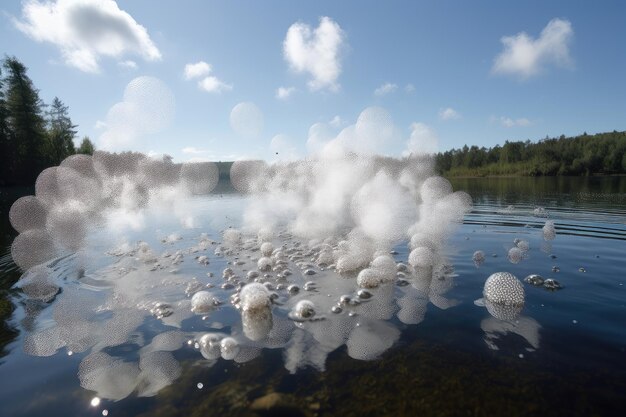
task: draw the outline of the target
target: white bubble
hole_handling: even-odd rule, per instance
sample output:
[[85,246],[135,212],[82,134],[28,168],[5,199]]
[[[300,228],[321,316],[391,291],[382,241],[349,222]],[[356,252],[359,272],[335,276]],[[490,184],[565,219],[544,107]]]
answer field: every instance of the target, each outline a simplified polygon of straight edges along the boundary
[[230,117],[230,123],[233,130],[240,135],[247,138],[253,138],[258,136],[263,129],[263,115],[260,109],[253,102],[243,102],[238,104],[231,110]]
[[410,252],[408,261],[412,266],[420,268],[425,268],[430,267],[434,265],[435,257],[434,253],[430,248],[424,247],[417,247]]
[[301,320],[308,320],[312,318],[316,315],[316,311],[314,303],[309,300],[300,300],[295,306],[291,312],[294,319]]
[[215,308],[216,304],[216,299],[210,292],[206,291],[200,291],[195,293],[192,297],[191,302],[191,311],[197,314],[203,314],[211,311]]
[[97,407],[99,406],[101,401],[99,397],[95,397],[90,401],[90,405],[93,407]]
[[259,283],[252,283],[244,285],[240,293],[241,307],[242,311],[250,313],[263,312],[271,306],[270,293],[264,285]]
[[200,349],[201,354],[207,359],[212,360],[219,358],[221,355],[220,347],[220,343],[224,336],[216,333],[206,333],[201,337],[199,341]]
[[483,251],[480,250],[473,253],[472,259],[476,266],[478,266],[482,265],[485,261],[485,255]]
[[517,247],[514,247],[508,250],[508,258],[510,262],[516,264],[520,262],[523,258],[524,257],[524,253],[521,249]]
[[[149,133],[156,133],[169,125],[174,116],[175,102],[173,93],[169,87],[162,81],[157,78],[148,76],[142,76],[134,79],[127,85],[124,94],[124,103],[131,104],[133,109],[137,109],[137,114],[131,119],[132,127],[137,126],[142,132]],[[130,115],[126,115],[127,120]]]
[[219,171],[217,165],[212,162],[198,162],[194,163],[186,163],[182,165],[180,173],[181,180],[186,188],[194,195],[205,195],[210,193],[217,185],[219,178]]
[[517,248],[518,248],[524,252],[526,252],[530,249],[530,245],[528,241],[519,239],[516,244]]
[[234,338],[230,337],[226,337],[221,340],[220,345],[220,349],[222,358],[226,360],[231,360],[235,358],[240,351],[240,347],[238,342]]
[[263,244],[262,242],[260,249],[263,256],[267,257],[271,256],[274,249],[274,248],[271,242],[264,242]]
[[507,272],[498,272],[491,275],[485,282],[483,293],[485,299],[493,303],[508,305],[524,305],[525,293],[522,283],[512,274]]
[[226,229],[223,233],[223,238],[225,243],[233,245],[239,244],[241,241],[241,232],[237,229]]
[[260,271],[270,271],[272,268],[273,262],[271,258],[266,256],[261,258],[257,261],[257,266]]
[[434,176],[426,179],[422,185],[420,190],[420,194],[422,199],[425,203],[433,203],[447,195],[452,193],[452,186],[450,182],[446,179],[442,177]]
[[555,221],[547,220],[544,225],[542,229],[544,240],[549,241],[554,240],[556,236],[556,230],[554,222]]
[[234,188],[241,193],[247,193],[259,190],[261,187],[265,178],[267,168],[267,164],[262,161],[235,161],[232,165],[230,171],[230,180]]
[[379,273],[373,269],[369,268],[365,268],[358,273],[357,279],[357,283],[360,287],[367,288],[373,288],[378,287],[381,282]]
[[11,255],[13,260],[22,270],[26,270],[36,265],[44,263],[53,259],[57,256],[57,251],[52,236],[46,230],[38,229],[30,229],[18,235],[13,241],[11,247]]
[[9,217],[11,224],[16,231],[21,232],[32,229],[41,229],[45,227],[47,212],[47,210],[38,198],[34,196],[25,196],[20,198],[14,202],[9,211]]

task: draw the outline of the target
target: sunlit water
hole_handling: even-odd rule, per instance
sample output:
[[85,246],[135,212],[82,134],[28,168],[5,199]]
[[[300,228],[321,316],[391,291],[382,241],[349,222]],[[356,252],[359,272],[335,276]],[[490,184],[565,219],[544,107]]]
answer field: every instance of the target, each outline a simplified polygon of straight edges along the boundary
[[[34,301],[16,290],[13,300],[17,306],[10,323],[20,331],[0,364],[0,415],[127,415],[163,413],[176,401],[182,414],[236,379],[240,397],[230,393],[226,401],[245,410],[252,400],[266,392],[239,382],[263,360],[271,370],[263,374],[277,391],[301,394],[315,377],[325,374],[331,382],[339,368],[354,369],[355,377],[372,370],[357,367],[359,362],[389,361],[423,342],[446,352],[463,352],[463,362],[451,353],[441,356],[441,375],[455,375],[460,368],[478,374],[485,357],[491,358],[493,369],[514,369],[521,374],[510,374],[511,390],[498,393],[512,404],[540,401],[544,412],[556,411],[545,405],[553,402],[559,413],[568,414],[567,402],[551,400],[549,393],[569,394],[594,393],[577,412],[570,403],[572,414],[619,409],[624,378],[626,371],[626,296],[626,181],[620,178],[574,179],[538,179],[458,180],[452,185],[471,194],[475,206],[442,250],[446,265],[426,288],[397,284],[371,289],[372,299],[359,299],[354,280],[333,280],[318,265],[296,265],[300,262],[311,263],[306,257],[286,261],[294,274],[286,278],[284,288],[269,288],[277,293],[271,323],[245,323],[230,301],[235,289],[225,284],[221,271],[230,266],[239,277],[256,267],[260,253],[220,254],[221,230],[240,225],[246,197],[231,192],[187,201],[202,220],[189,229],[163,213],[152,213],[147,222],[152,226],[126,242],[126,251],[110,252],[119,243],[108,233],[92,233],[88,254],[66,256],[50,265],[52,279],[62,290],[54,299]],[[563,288],[555,291],[525,283],[525,304],[520,314],[510,320],[493,317],[481,301],[486,278],[499,271],[510,272],[521,280],[532,273],[557,280]],[[43,338],[40,332],[59,327],[59,303],[76,292],[92,315],[67,321],[66,338],[72,345],[54,342],[57,332]],[[131,278],[123,289],[123,297],[162,302],[111,312],[88,308],[106,302],[112,287],[107,280]],[[342,408],[336,403],[349,401],[355,413],[369,401],[362,396],[342,397],[342,384],[331,383],[329,399],[313,391],[306,393],[321,402],[320,415],[332,415]],[[513,388],[526,368],[531,375],[541,370],[549,383],[574,375],[567,386],[540,386],[541,399]],[[201,337],[205,332],[234,337],[238,343],[237,352],[202,350]],[[219,302],[204,312],[192,313],[190,282],[197,282]],[[128,253],[138,239],[146,242],[164,266],[155,270],[136,260],[137,251]],[[303,298],[315,303],[315,321],[293,321],[289,314]],[[383,381],[394,377],[377,368],[381,382],[372,387],[381,398],[394,398],[393,386]],[[392,254],[397,262],[407,263],[410,249],[405,241]],[[547,241],[542,230],[548,219],[555,223],[556,238]],[[427,389],[407,386],[401,395],[413,394],[416,405]],[[291,248],[296,243],[285,234],[273,243]],[[511,259],[511,250],[519,245],[525,241],[520,259]],[[172,391],[188,393],[189,402],[181,405]],[[341,303],[337,298],[344,293],[360,304]],[[480,249],[485,261],[476,265],[472,256]],[[106,353],[107,358],[87,358],[94,351]],[[485,399],[494,385],[484,379]],[[436,403],[430,406],[448,411],[450,404]],[[515,414],[532,414],[532,408],[519,408]],[[171,261],[179,249],[183,256],[178,264]],[[65,317],[79,316],[82,311],[68,311]],[[288,291],[291,284],[299,285],[298,293]],[[309,292],[304,288],[309,280],[315,284]],[[77,273],[77,264],[84,265],[86,271]],[[454,370],[446,367],[449,360],[455,361]],[[424,363],[433,360],[422,351]],[[145,296],[156,290],[155,299]]]

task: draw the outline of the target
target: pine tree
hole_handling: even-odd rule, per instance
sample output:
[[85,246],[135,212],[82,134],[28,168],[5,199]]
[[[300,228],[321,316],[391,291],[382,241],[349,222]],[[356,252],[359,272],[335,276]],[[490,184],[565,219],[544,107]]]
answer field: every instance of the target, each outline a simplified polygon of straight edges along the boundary
[[3,185],[11,175],[13,157],[13,153],[10,147],[8,126],[7,125],[7,121],[8,115],[4,96],[2,74],[0,67],[0,185]]
[[50,162],[54,165],[58,165],[66,157],[75,153],[75,147],[73,141],[77,132],[68,114],[68,107],[57,97],[55,97],[47,113],[48,117],[48,138],[49,154],[51,158]]
[[82,141],[76,153],[83,154],[93,155],[95,148],[94,144],[91,141],[88,136],[85,136]]
[[7,75],[4,81],[6,85],[6,91],[5,95],[9,136],[9,141],[14,150],[13,158],[14,174],[14,181],[20,183],[32,183],[42,169],[46,166],[45,147],[45,120],[43,116],[44,105],[30,79],[26,74],[27,68],[14,57],[7,57],[4,61],[4,67],[7,71]]

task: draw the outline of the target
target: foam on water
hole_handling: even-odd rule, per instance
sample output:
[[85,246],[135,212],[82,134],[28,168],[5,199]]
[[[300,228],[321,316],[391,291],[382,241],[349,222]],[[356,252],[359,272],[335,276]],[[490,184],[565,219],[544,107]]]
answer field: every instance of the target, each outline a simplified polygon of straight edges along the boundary
[[[445,256],[446,240],[472,205],[466,193],[453,191],[449,181],[433,175],[431,159],[413,156],[400,159],[342,151],[336,147],[307,160],[270,165],[260,161],[237,161],[231,168],[231,184],[246,196],[241,222],[229,223],[215,240],[208,237],[216,231],[199,227],[204,219],[191,202],[213,191],[219,174],[215,163],[175,164],[168,159],[152,159],[133,153],[70,157],[58,167],[43,171],[37,182],[36,195],[18,200],[11,211],[11,222],[20,233],[11,247],[14,259],[26,272],[19,284],[25,297],[43,304],[43,313],[28,318],[35,324],[26,333],[24,347],[28,354],[47,357],[63,350],[87,353],[79,368],[80,385],[97,393],[100,398],[118,400],[132,394],[151,396],[177,379],[181,372],[175,351],[197,345],[197,357],[212,364],[219,360],[250,361],[265,348],[283,349],[286,367],[291,373],[309,365],[324,370],[327,354],[345,345],[351,358],[373,360],[393,345],[401,333],[392,319],[415,325],[424,319],[429,302],[443,310],[457,304],[446,297],[455,275]],[[153,220],[175,217],[182,232],[157,231],[157,242],[150,242]],[[113,355],[115,345],[138,352],[135,361]],[[401,260],[393,249],[399,245],[409,246],[410,254]],[[53,265],[58,256],[66,256],[62,271]],[[369,119],[359,122],[365,130]],[[491,289],[484,297],[493,298]]]

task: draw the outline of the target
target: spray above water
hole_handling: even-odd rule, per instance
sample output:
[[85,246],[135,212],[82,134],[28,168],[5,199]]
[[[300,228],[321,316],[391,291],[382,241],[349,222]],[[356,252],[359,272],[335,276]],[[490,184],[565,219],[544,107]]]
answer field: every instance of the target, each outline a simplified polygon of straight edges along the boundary
[[[103,398],[118,400],[135,392],[145,397],[172,383],[181,373],[175,354],[189,342],[209,364],[218,360],[249,361],[266,348],[283,348],[286,368],[292,372],[309,365],[324,370],[327,354],[344,345],[351,357],[363,360],[376,358],[395,343],[401,333],[390,320],[394,317],[409,325],[423,321],[428,303],[444,309],[457,304],[443,295],[452,287],[454,272],[444,255],[445,242],[471,206],[471,198],[464,192],[454,192],[448,180],[433,175],[431,159],[420,155],[400,159],[333,150],[302,161],[269,165],[261,161],[240,161],[233,163],[230,174],[232,186],[243,195],[241,220],[227,220],[222,232],[211,228],[217,214],[202,212],[201,206],[220,197],[210,195],[220,177],[215,163],[177,164],[167,159],[155,160],[133,153],[70,157],[59,166],[44,171],[37,180],[36,195],[19,199],[11,209],[11,222],[20,233],[11,249],[16,263],[27,272],[18,284],[25,296],[42,305],[30,318],[34,323],[24,339],[27,353],[46,357],[59,351],[88,352],[79,369],[80,384]],[[177,219],[182,232],[152,238],[151,222],[156,211]],[[113,355],[112,346],[133,346],[139,355],[135,363]],[[112,247],[111,233],[118,238]]]

